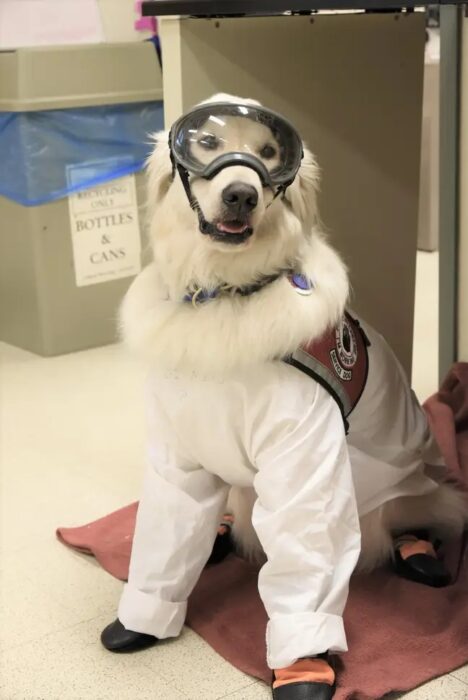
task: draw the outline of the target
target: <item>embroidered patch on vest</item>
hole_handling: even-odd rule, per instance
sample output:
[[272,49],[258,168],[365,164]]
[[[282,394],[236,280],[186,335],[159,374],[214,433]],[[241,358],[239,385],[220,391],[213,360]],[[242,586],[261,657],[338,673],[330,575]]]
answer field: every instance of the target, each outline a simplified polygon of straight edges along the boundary
[[329,351],[334,370],[342,381],[351,381],[353,376],[352,369],[356,364],[358,357],[358,347],[355,332],[348,318],[345,316],[342,321],[335,330],[335,348]]
[[288,358],[287,362],[310,376],[320,383],[331,395],[337,401],[345,421],[358,402],[366,383],[368,371],[368,353],[367,349],[369,342],[358,322],[347,312],[337,327],[324,334],[320,339],[305,344]]

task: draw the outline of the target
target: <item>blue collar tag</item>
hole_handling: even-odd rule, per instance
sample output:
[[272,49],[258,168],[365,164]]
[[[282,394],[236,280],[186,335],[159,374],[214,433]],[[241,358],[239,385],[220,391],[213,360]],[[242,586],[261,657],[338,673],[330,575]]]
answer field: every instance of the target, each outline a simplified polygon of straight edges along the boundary
[[299,273],[294,273],[288,277],[290,282],[298,294],[306,296],[311,295],[314,289],[314,286],[311,280],[304,275]]

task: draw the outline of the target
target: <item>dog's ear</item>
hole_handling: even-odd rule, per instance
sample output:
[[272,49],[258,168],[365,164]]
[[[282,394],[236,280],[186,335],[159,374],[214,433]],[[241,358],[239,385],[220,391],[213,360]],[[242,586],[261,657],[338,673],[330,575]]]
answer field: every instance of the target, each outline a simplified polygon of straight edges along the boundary
[[168,141],[168,132],[160,132],[151,136],[154,146],[153,150],[146,163],[147,171],[147,203],[150,210],[160,202],[167,192],[172,182],[173,178],[172,166]]
[[320,174],[318,166],[313,155],[304,144],[304,154],[299,171],[293,183],[286,191],[285,198],[289,203],[293,211],[301,221],[305,229],[311,228],[315,224],[318,215],[316,197],[320,179]]

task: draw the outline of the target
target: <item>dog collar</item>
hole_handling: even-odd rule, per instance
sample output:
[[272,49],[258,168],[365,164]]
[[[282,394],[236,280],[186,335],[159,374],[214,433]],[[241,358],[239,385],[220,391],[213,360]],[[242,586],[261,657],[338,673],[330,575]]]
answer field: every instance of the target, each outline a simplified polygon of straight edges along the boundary
[[250,296],[282,277],[286,276],[291,284],[298,293],[302,295],[310,295],[314,289],[312,281],[303,275],[290,270],[284,270],[272,275],[266,276],[256,283],[251,285],[238,287],[227,284],[221,285],[213,289],[206,289],[196,286],[188,289],[183,298],[183,302],[190,303],[195,307],[221,296],[234,296],[238,295],[243,297]]

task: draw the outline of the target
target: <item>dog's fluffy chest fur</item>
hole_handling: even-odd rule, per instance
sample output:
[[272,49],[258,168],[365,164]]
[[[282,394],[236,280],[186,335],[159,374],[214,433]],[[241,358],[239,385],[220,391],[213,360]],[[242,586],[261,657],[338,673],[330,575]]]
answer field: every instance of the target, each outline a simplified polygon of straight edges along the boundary
[[304,248],[299,270],[313,281],[314,289],[309,296],[301,296],[285,276],[248,297],[235,296],[219,298],[194,308],[191,304],[183,301],[183,289],[167,283],[161,263],[158,258],[137,277],[126,296],[122,309],[121,320],[123,335],[129,346],[150,361],[157,369],[196,373],[202,376],[219,376],[248,366],[281,358],[291,353],[305,341],[321,336],[327,328],[336,323],[342,314],[347,300],[348,286],[346,271],[340,259],[317,233]]

